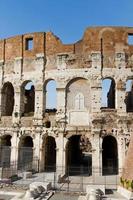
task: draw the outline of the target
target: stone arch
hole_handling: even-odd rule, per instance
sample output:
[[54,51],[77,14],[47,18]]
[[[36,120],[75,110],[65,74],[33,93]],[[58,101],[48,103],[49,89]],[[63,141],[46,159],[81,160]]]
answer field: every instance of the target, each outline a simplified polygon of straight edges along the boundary
[[31,136],[23,136],[20,140],[19,144],[18,155],[18,169],[28,170],[32,170],[33,156],[33,140]]
[[4,116],[12,116],[13,111],[14,107],[14,88],[12,84],[13,83],[8,82],[4,83],[4,84],[2,88],[2,92],[1,107],[2,111],[1,109],[1,115]]
[[[114,39],[115,30],[109,27],[104,27],[106,28],[101,29],[99,33],[99,39],[103,38],[105,36],[107,37],[105,38],[108,42],[108,40],[112,40],[113,37]],[[110,39],[110,37],[111,37],[111,38]]]
[[26,82],[25,80],[21,86],[21,115],[24,116],[32,116],[34,115],[35,105],[35,88],[32,81],[30,80],[26,80]]
[[103,79],[102,82],[102,103],[101,101],[102,107],[107,108],[113,108],[114,110],[115,106],[115,100],[116,102],[115,96],[116,86],[115,81],[114,79],[110,77],[107,77]]
[[45,112],[49,112],[51,111],[56,112],[57,102],[57,96],[56,87],[57,83],[56,85],[56,80],[52,79],[49,79],[45,81],[44,86],[44,101],[43,99],[44,105],[44,110]]
[[68,140],[66,146],[66,173],[73,175],[77,175],[83,173],[81,174],[86,174],[91,175],[92,173],[92,146],[90,141],[89,138],[88,138],[83,135],[79,135],[75,134],[77,135],[72,135]]
[[76,81],[81,80],[85,80],[89,82],[89,81],[86,77],[80,76],[73,76],[72,78],[67,80],[66,83],[66,89],[73,83]]
[[0,140],[0,166],[3,167],[10,167],[10,163],[11,151],[11,137],[12,139],[11,135],[5,135],[1,137]]
[[118,146],[117,141],[115,137],[111,135],[108,135],[103,138],[102,147],[102,171],[103,175],[109,175],[118,174]]
[[42,163],[42,171],[44,171],[48,172],[48,171],[52,172],[56,171],[56,142],[54,137],[52,136],[44,136],[42,146],[42,159],[41,157]]
[[66,97],[67,105],[67,109],[75,109],[75,99],[76,95],[81,94],[82,94],[82,96],[84,99],[84,105],[85,103],[84,107],[88,108],[89,106],[87,100],[86,102],[87,96],[91,95],[90,94],[90,91],[89,84],[87,79],[80,77],[76,77],[78,78],[75,78],[69,81],[66,86]]
[[100,31],[99,36],[100,45],[101,45],[102,66],[108,68],[108,67],[110,68],[111,66],[111,69],[113,65],[114,67],[114,52],[115,36],[115,30],[111,29],[113,28],[107,27],[109,28],[104,28]]

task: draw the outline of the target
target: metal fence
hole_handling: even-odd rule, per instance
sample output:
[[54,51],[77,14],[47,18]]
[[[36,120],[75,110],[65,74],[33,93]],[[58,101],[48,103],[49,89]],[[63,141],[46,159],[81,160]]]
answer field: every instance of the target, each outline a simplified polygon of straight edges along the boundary
[[[108,174],[104,175],[102,173],[102,169],[94,168],[86,168],[82,166],[74,167],[69,167],[66,169],[62,168],[64,167],[47,166],[47,169],[42,172],[39,172],[39,164],[38,160],[35,160],[31,162],[33,163],[28,162],[23,164],[21,168],[18,168],[17,163],[11,163],[10,168],[8,167],[1,167],[0,169],[0,173],[2,180],[0,181],[9,180],[10,184],[14,184],[20,186],[28,186],[30,183],[35,182],[43,182],[47,183],[51,182],[53,190],[63,191],[68,192],[85,192],[87,184],[88,185],[100,185],[98,186],[104,185],[105,189],[117,189],[119,182],[120,176],[112,172],[112,174]],[[36,166],[38,170],[34,170],[34,165]],[[122,169],[120,170],[119,168],[119,172],[123,170]]]

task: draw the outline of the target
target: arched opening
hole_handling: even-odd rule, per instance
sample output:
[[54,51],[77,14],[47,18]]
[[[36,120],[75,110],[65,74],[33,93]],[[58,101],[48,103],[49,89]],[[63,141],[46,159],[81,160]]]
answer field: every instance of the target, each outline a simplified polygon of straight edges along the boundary
[[102,82],[102,108],[110,108],[114,109],[115,107],[115,81],[113,79],[109,78],[105,78]]
[[44,117],[44,123],[46,128],[50,128],[50,127],[55,125],[56,121],[55,118],[55,114],[57,110],[57,97],[56,84],[55,80],[47,80],[44,85],[44,93],[43,97],[44,115],[45,119]]
[[48,172],[52,172],[56,171],[56,143],[54,137],[50,136],[46,136],[48,137],[44,138],[43,144],[43,148],[41,149],[43,149],[44,163],[44,171]]
[[44,88],[44,104],[45,104],[44,106],[45,110],[49,111],[56,110],[57,104],[57,95],[56,88],[56,84],[55,80],[51,80],[47,81],[47,82]]
[[10,135],[6,135],[0,138],[0,167],[10,167],[10,163],[11,149],[11,137]]
[[102,169],[103,175],[109,175],[118,174],[118,154],[117,143],[116,139],[112,136],[107,136],[103,138],[102,149],[103,150],[102,153]]
[[18,169],[28,170],[32,170],[33,153],[33,141],[32,137],[28,136],[27,136],[23,138],[22,138],[19,145],[18,160]]
[[32,116],[34,115],[35,99],[35,89],[33,84],[32,81],[27,81],[25,82],[24,82],[21,88],[21,110],[22,116]]
[[129,112],[133,112],[133,80],[132,79],[128,79],[130,80],[127,80],[126,85],[126,96],[125,100],[126,106],[126,111]]
[[90,142],[89,139],[83,136],[79,135],[75,135],[70,137],[66,148],[66,158],[67,170],[66,168],[67,174],[72,175],[78,175],[82,174],[91,175],[92,173],[92,147]]
[[14,90],[13,86],[10,82],[6,82],[8,83],[5,83],[2,89],[2,97],[1,108],[1,112],[2,116],[12,116],[13,111],[14,107]]

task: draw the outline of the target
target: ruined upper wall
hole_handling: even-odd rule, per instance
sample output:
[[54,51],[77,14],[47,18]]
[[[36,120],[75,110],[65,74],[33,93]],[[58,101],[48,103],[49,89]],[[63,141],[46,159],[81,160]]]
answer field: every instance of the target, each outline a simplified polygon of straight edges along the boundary
[[[62,43],[59,38],[56,37],[53,33],[49,32],[45,33],[43,32],[27,34],[14,37],[2,40],[0,40],[0,60],[3,60],[5,63],[9,61],[13,60],[17,57],[28,58],[35,58],[36,54],[40,54],[42,53],[46,56],[54,60],[55,60],[57,56],[63,54],[67,55],[66,57],[66,61],[68,65],[68,68],[78,68],[91,67],[91,56],[93,52],[98,52],[103,55],[103,67],[115,67],[114,61],[115,57],[115,53],[125,53],[125,59],[128,59],[128,57],[132,57],[133,53],[133,45],[128,45],[128,35],[133,33],[133,28],[123,27],[90,27],[92,28],[87,28],[84,34],[82,39],[74,44],[67,45]],[[27,51],[27,41],[31,39],[33,40],[33,49]],[[47,70],[56,68],[52,62],[45,66]]]
[[[31,58],[35,56],[36,54],[40,53],[44,53],[45,41],[45,33],[30,33],[32,34],[27,34],[14,37],[13,37],[6,39],[0,41],[0,60],[7,61],[15,59],[17,57],[27,58]],[[26,47],[26,43],[28,39],[33,39],[33,49],[31,50],[27,50]]]

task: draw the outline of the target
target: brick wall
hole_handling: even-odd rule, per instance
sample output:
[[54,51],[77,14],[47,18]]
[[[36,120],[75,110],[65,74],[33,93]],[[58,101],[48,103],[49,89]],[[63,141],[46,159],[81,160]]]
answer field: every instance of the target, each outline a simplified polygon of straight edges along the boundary
[[[50,32],[45,33],[43,32],[35,33],[31,33],[13,37],[4,40],[0,40],[0,60],[4,60],[6,62],[10,60],[12,60],[17,57],[29,58],[33,58],[37,55],[35,54],[43,53],[47,56],[55,56],[60,53],[65,53],[72,54],[76,55],[76,59],[82,60],[83,59],[83,55],[90,54],[95,51],[101,51],[101,37],[102,39],[102,47],[104,55],[104,57],[110,56],[113,60],[115,52],[124,52],[128,55],[129,55],[133,54],[133,45],[128,45],[128,34],[132,34],[133,32],[133,28],[123,27],[94,27],[92,28],[87,28],[84,34],[82,39],[74,44],[63,44],[59,38],[52,33]],[[33,50],[26,50],[26,39],[29,38],[33,38]],[[114,67],[116,66],[112,64],[112,65],[108,63],[106,59],[104,61],[104,66],[107,67]],[[83,67],[82,62],[80,65],[81,69]]]

